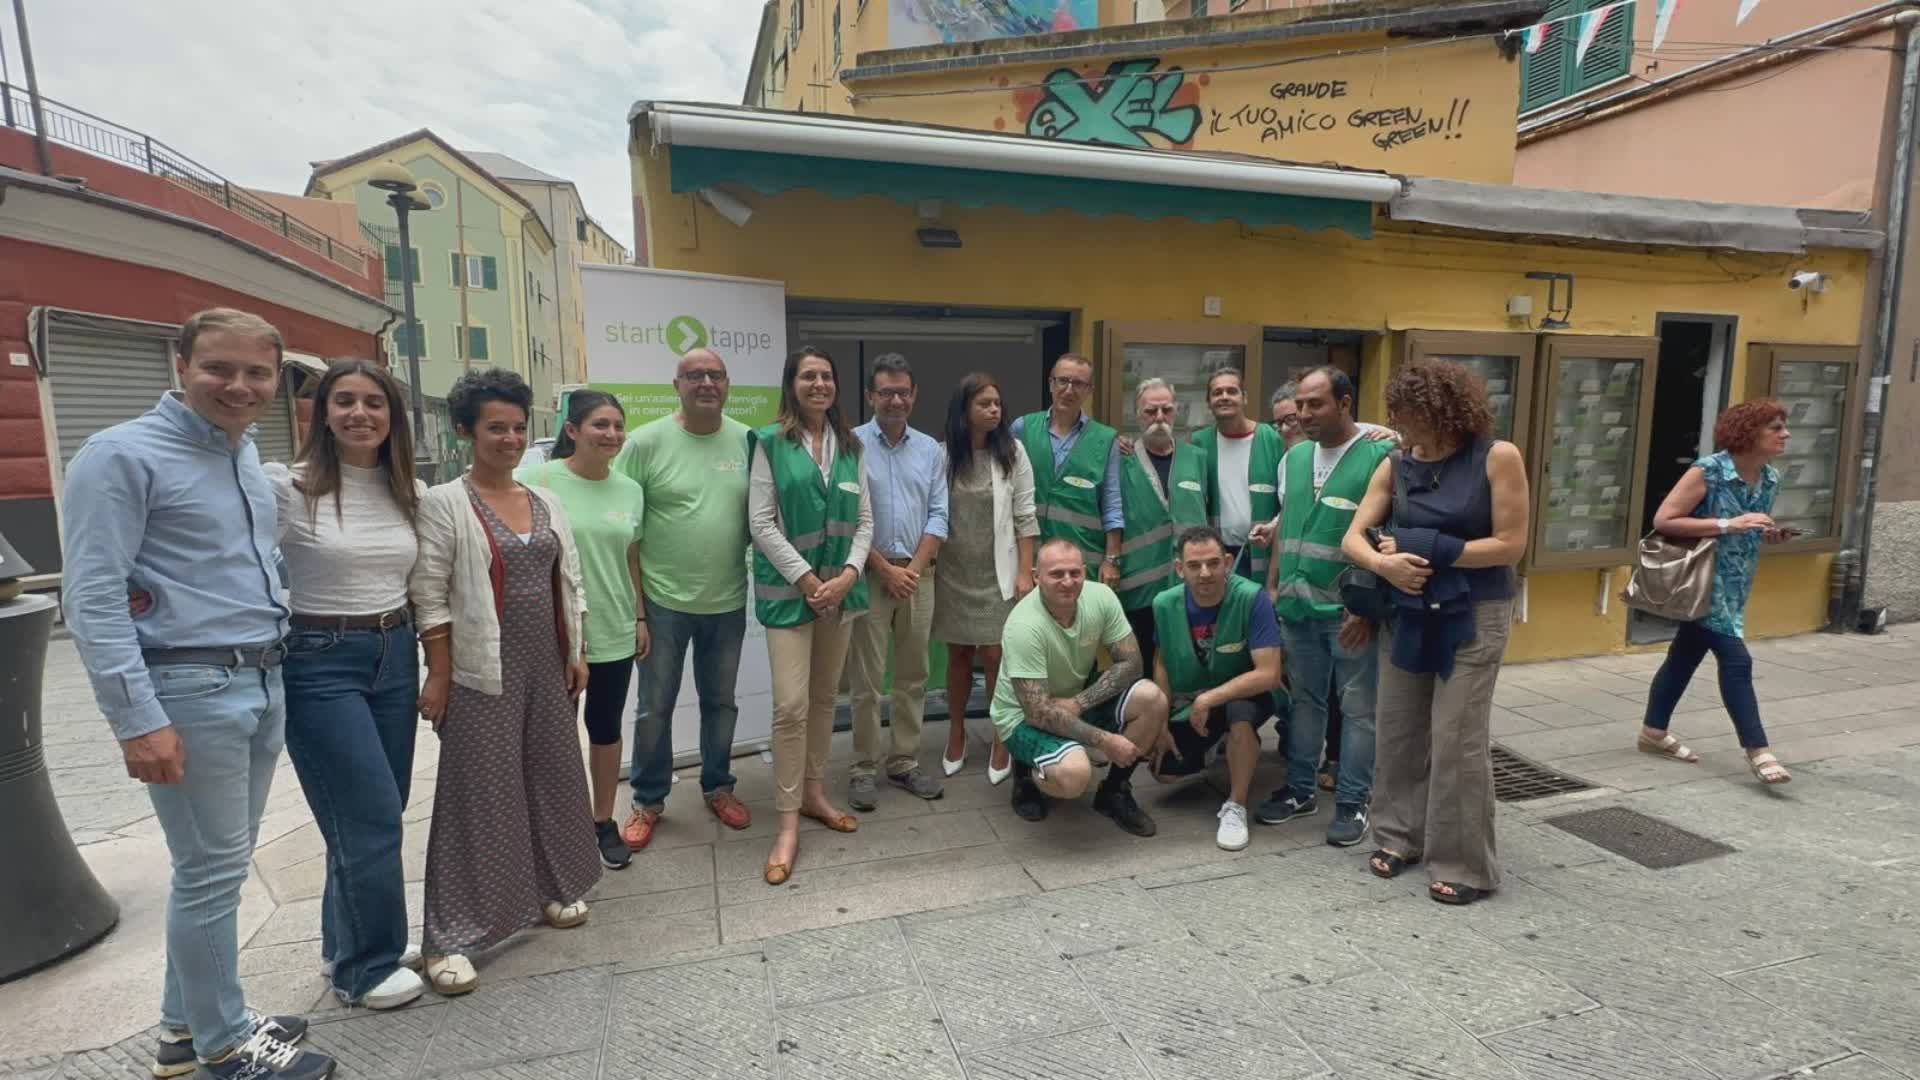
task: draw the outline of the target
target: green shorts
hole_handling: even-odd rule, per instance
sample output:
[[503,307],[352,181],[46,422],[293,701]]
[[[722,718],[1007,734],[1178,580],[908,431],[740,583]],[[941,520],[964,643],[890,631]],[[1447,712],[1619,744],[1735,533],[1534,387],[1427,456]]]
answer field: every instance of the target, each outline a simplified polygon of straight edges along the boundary
[[[1058,763],[1076,748],[1084,748],[1080,742],[1050,733],[1022,722],[1002,739],[1014,762],[1043,769]],[[1090,725],[1111,732],[1120,732],[1125,704],[1135,689],[1150,681],[1141,679],[1115,697],[1083,714],[1081,718]]]

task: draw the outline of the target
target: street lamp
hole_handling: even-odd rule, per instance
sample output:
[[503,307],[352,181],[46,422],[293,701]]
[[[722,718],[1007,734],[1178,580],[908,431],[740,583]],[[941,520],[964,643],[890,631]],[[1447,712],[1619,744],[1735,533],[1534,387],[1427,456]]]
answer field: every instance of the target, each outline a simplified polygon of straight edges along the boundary
[[419,364],[409,226],[409,212],[430,210],[431,206],[418,192],[418,184],[413,174],[398,162],[386,161],[376,165],[368,176],[368,185],[389,193],[386,202],[395,209],[398,218],[399,252],[407,346],[408,377],[413,415],[413,430],[416,465],[423,465],[433,460],[425,441],[423,396]]

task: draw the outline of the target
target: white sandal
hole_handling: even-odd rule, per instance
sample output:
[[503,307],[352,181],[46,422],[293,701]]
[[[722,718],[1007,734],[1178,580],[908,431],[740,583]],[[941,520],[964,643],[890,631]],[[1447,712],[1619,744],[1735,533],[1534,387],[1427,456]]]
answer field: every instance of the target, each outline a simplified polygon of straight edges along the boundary
[[1682,743],[1672,734],[1665,734],[1658,740],[1650,739],[1642,732],[1637,739],[1637,747],[1641,752],[1672,758],[1685,763],[1696,763],[1700,760],[1698,754]]
[[458,996],[472,991],[477,986],[477,972],[465,955],[454,954],[432,959],[425,964],[425,973],[429,983],[436,992],[443,996]]
[[1784,784],[1791,781],[1792,776],[1778,761],[1775,755],[1769,751],[1749,758],[1750,767],[1757,780],[1766,785]]
[[564,905],[556,901],[550,901],[545,904],[543,911],[545,921],[551,926],[557,929],[567,929],[576,927],[586,922],[588,918],[588,907],[584,901],[576,901]]

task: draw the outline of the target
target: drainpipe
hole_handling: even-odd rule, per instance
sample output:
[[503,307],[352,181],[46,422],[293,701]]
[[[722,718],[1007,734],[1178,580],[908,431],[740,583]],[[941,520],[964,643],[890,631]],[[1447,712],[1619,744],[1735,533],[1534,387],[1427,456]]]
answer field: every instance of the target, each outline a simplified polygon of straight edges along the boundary
[[23,63],[23,71],[27,84],[31,114],[34,127],[37,164],[42,175],[52,177],[54,172],[50,151],[47,129],[28,29],[24,0],[14,0],[13,5],[17,28],[18,43]]
[[1915,32],[1920,13],[1902,12],[1891,20],[1901,28],[1904,59],[1888,207],[1886,240],[1878,301],[1879,307],[1863,432],[1859,493],[1849,512],[1853,549],[1845,570],[1846,576],[1830,631],[1841,632],[1857,628],[1863,603],[1872,543],[1874,505],[1885,427],[1886,399],[1890,378],[1897,303],[1900,295],[1906,253],[1907,207],[1913,179],[1916,106],[1920,101],[1920,43]]

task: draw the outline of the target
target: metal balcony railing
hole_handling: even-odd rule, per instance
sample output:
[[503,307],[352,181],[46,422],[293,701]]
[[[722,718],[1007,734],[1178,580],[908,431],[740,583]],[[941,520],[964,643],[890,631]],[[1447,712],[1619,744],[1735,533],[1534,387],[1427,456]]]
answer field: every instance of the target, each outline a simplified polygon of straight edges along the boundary
[[[356,273],[366,274],[368,254],[364,249],[321,233],[160,141],[74,107],[41,98],[47,140],[147,172],[170,181],[251,220]],[[0,119],[8,127],[34,134],[33,114],[26,89],[0,81]]]

